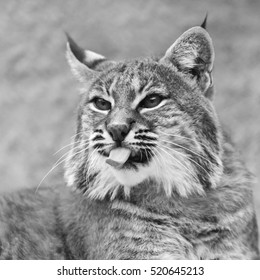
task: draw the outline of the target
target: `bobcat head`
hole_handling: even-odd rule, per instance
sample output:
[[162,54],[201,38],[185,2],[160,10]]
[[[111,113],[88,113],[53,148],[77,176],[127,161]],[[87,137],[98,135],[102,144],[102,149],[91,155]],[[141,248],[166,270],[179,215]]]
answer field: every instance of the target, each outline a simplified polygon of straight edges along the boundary
[[108,194],[112,200],[116,195],[119,189],[123,189],[126,197],[134,186],[144,183],[154,187],[163,188],[169,197],[174,191],[185,197],[193,193],[204,194],[207,188],[215,188],[222,174],[221,147],[221,134],[215,112],[212,103],[212,81],[211,74],[213,66],[214,56],[212,41],[207,31],[201,27],[193,27],[179,37],[161,59],[138,59],[130,61],[116,62],[108,60],[103,56],[88,50],[82,50],[68,35],[67,52],[67,58],[70,66],[77,79],[82,83],[82,98],[78,109],[77,132],[74,141],[74,145],[67,159],[65,176],[68,184],[81,190],[92,198],[103,199]]

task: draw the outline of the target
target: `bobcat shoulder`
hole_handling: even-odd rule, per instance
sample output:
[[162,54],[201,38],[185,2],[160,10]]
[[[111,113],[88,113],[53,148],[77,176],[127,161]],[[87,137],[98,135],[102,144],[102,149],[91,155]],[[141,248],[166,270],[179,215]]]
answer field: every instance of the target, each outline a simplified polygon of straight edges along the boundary
[[197,26],[190,29],[180,36],[160,59],[145,58],[122,62],[110,61],[103,56],[81,48],[68,36],[67,58],[72,71],[82,86],[82,99],[78,110],[77,131],[65,167],[65,178],[69,189],[61,188],[41,190],[35,194],[32,189],[0,198],[0,222],[1,258],[29,259],[253,259],[258,257],[258,234],[252,195],[252,182],[250,174],[239,157],[229,137],[222,129],[213,105],[213,88],[212,72],[214,60],[214,51],[211,38],[205,28]]

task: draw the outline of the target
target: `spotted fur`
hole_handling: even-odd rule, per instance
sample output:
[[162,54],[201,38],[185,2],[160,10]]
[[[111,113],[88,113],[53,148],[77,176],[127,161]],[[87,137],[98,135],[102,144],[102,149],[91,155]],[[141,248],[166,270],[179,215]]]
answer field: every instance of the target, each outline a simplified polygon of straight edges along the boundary
[[[179,37],[160,60],[148,58],[121,62],[110,61],[100,55],[82,49],[68,36],[67,57],[73,73],[82,84],[82,98],[78,109],[77,130],[73,146],[67,158],[65,176],[66,181],[70,189],[43,190],[33,197],[29,191],[16,194],[12,197],[5,197],[0,200],[0,239],[2,243],[1,258],[33,258],[98,259],[253,259],[258,257],[257,228],[252,196],[252,177],[240,159],[231,141],[220,126],[212,101],[213,88],[212,73],[214,58],[214,51],[211,39],[204,26],[192,28]],[[131,155],[122,168],[118,169],[105,163],[112,149],[117,147],[125,147],[131,150]],[[120,141],[115,140],[110,130],[110,126],[124,126],[129,128]],[[155,96],[159,102],[154,106],[143,106],[149,96]],[[96,103],[97,98],[107,106],[106,110],[101,109]],[[44,221],[29,227],[37,219]],[[43,206],[45,199],[49,202],[48,207]],[[52,225],[45,228],[44,222]],[[23,223],[27,226],[18,226]]]

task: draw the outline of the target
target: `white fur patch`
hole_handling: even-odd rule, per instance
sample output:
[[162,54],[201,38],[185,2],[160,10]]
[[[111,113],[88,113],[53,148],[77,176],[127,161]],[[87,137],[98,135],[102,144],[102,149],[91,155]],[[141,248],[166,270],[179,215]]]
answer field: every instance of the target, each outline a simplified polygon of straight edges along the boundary
[[138,93],[140,89],[140,82],[139,78],[135,76],[132,80],[132,85],[136,93]]
[[85,53],[85,60],[86,64],[90,64],[96,61],[97,60],[105,59],[105,57],[92,51],[88,50],[86,50]]
[[96,178],[95,179],[93,184],[89,185],[89,189],[87,190],[87,194],[90,198],[97,199],[104,199],[104,197],[108,194],[110,194],[112,199],[115,197],[119,189],[120,185],[120,184],[115,178],[111,172],[110,167],[105,161],[105,157],[104,157],[97,152],[93,152],[89,160],[89,169],[87,175],[86,173],[87,178],[90,174],[95,174],[96,172],[98,173]]
[[173,152],[170,154],[165,150],[158,150],[155,154],[149,165],[137,165],[139,170],[131,169],[116,169],[105,163],[105,158],[97,152],[93,153],[90,160],[90,173],[94,174],[97,172],[98,174],[94,182],[87,191],[88,197],[95,199],[102,199],[109,193],[111,200],[114,199],[120,187],[124,188],[125,195],[129,196],[131,188],[132,187],[137,185],[148,179],[156,180],[158,188],[163,188],[167,196],[171,196],[173,190],[177,191],[182,196],[187,196],[192,193],[204,194],[203,188],[197,180],[195,172],[190,162],[182,155]]
[[99,113],[106,115],[108,114],[109,110],[101,110],[96,107],[93,103],[90,103],[89,105],[90,109]]
[[73,149],[70,150],[65,162],[65,171],[64,178],[66,183],[68,187],[72,187],[75,181],[75,166],[72,166],[72,159]]
[[111,166],[111,171],[114,176],[119,183],[127,187],[131,187],[139,184],[145,180],[146,179],[150,177],[150,168],[148,167],[139,166],[138,171],[133,169],[121,169],[119,170],[112,167]]
[[198,52],[194,49],[188,49],[186,53],[184,50],[184,54],[180,57],[179,56],[178,61],[183,67],[188,68],[192,68],[198,64],[195,61],[195,59],[199,56]]
[[[90,142],[89,146],[88,167],[86,174],[87,190],[86,194],[93,199],[104,199],[107,194],[111,199],[115,198],[120,188],[124,190],[125,195],[129,196],[132,187],[150,179],[156,184],[152,184],[164,190],[167,196],[171,196],[174,191],[185,197],[193,193],[204,194],[204,189],[197,177],[197,171],[188,155],[180,150],[168,147],[165,142],[161,143],[156,141],[158,145],[152,149],[153,155],[148,165],[136,164],[137,169],[117,169],[106,163],[107,157],[100,155],[97,151],[93,149],[91,139],[96,135],[92,133],[89,137]],[[72,151],[67,158],[67,166],[65,176],[68,185],[73,186],[76,180],[75,176],[79,163],[72,158],[73,154]],[[134,138],[135,134],[132,130],[124,141],[130,146],[136,142]],[[103,143],[109,146],[114,143],[105,129],[103,136],[107,139]],[[97,174],[92,182],[88,182],[90,175]],[[157,136],[153,134],[151,136]]]

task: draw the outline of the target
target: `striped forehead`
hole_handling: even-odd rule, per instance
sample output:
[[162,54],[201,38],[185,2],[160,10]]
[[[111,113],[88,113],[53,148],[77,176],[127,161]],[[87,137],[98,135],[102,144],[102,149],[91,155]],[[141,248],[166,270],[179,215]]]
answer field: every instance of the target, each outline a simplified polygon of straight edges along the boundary
[[138,62],[122,67],[123,71],[118,70],[114,75],[110,83],[108,91],[113,98],[117,104],[132,103],[137,98],[141,95],[143,89],[151,78],[151,74],[148,73],[148,69],[144,69],[143,63],[136,63]]
[[118,103],[128,102],[133,102],[138,94],[140,90],[141,86],[139,77],[136,75],[123,75],[119,76],[116,76],[112,82],[109,89],[109,92],[117,104]]
[[89,95],[88,94],[88,99],[91,99],[96,96],[102,96],[106,95],[109,101],[117,106],[121,107],[125,107],[130,105],[133,108],[143,99],[149,90],[154,89],[159,90],[164,88],[163,84],[161,81],[160,75],[158,75],[158,68],[160,68],[156,62],[151,60],[141,61],[136,60],[136,61],[127,62],[118,64],[114,67],[105,72],[101,73],[93,85]]

